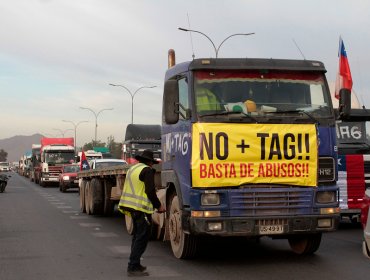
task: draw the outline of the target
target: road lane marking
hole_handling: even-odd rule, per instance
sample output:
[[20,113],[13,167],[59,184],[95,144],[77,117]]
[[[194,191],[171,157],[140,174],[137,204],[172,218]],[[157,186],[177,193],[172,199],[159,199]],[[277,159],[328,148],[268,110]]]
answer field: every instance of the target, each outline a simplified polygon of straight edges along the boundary
[[101,227],[101,224],[97,223],[79,223],[80,226],[85,227]]
[[70,216],[71,219],[87,219],[90,217],[86,216]]
[[103,238],[114,237],[119,237],[116,233],[110,232],[92,232],[94,233],[90,233],[95,237]]

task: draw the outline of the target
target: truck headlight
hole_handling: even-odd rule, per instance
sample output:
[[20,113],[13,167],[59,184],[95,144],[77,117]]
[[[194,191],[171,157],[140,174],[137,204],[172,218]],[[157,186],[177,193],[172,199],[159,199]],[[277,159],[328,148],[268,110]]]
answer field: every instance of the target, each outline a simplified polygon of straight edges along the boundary
[[68,176],[63,176],[63,180],[65,181],[69,181],[70,177]]
[[208,205],[206,206],[215,205],[219,205],[220,203],[220,197],[218,193],[203,193],[201,197],[201,205]]
[[316,198],[317,203],[333,203],[337,200],[336,196],[336,192],[334,191],[322,191],[318,192],[317,191]]

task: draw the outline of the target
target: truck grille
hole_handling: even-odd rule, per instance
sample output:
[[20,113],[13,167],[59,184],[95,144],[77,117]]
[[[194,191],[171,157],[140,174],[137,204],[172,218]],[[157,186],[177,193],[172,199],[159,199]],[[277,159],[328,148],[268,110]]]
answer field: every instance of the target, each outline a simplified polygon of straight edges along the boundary
[[313,192],[311,188],[299,188],[293,187],[291,188],[264,188],[244,189],[236,190],[230,193],[230,197],[233,210],[229,211],[231,216],[254,216],[277,215],[309,214],[312,205],[313,197]]
[[61,167],[59,166],[49,166],[49,176],[52,177],[58,177],[61,172]]

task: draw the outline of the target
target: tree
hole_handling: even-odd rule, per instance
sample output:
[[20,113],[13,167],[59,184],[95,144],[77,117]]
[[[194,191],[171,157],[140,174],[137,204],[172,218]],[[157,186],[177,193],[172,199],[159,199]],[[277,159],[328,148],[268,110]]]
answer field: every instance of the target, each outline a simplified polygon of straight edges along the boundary
[[122,148],[122,143],[118,143],[114,141],[114,137],[113,136],[109,136],[107,139],[107,143],[104,143],[100,141],[96,141],[92,140],[91,142],[87,143],[84,144],[82,148],[85,151],[94,149],[94,147],[104,147],[108,148],[109,152],[112,156],[114,158],[121,158]]
[[8,161],[7,160],[8,153],[2,149],[0,151],[0,161],[4,162]]
[[118,143],[114,141],[114,137],[113,136],[109,136],[107,140],[107,146],[113,158],[118,158],[118,159],[122,157],[122,143]]
[[101,142],[100,140],[96,141],[92,140],[91,142],[87,143],[84,144],[82,149],[85,151],[89,150],[93,150],[94,147],[105,147],[106,145],[106,144]]

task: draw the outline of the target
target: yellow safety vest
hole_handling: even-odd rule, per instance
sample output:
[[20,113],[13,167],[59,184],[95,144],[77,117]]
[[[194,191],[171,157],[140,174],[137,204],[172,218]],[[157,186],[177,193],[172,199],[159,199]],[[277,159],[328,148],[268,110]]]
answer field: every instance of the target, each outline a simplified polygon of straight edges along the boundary
[[214,111],[221,110],[221,105],[216,97],[210,90],[203,88],[200,89],[196,90],[196,102],[197,110],[198,112],[207,111]]
[[123,208],[128,208],[143,212],[150,214],[154,213],[153,206],[151,202],[148,198],[145,192],[145,186],[144,182],[139,179],[139,174],[144,168],[149,166],[142,163],[138,163],[130,168],[127,173],[122,193],[118,207],[119,211],[124,214],[129,215]]

